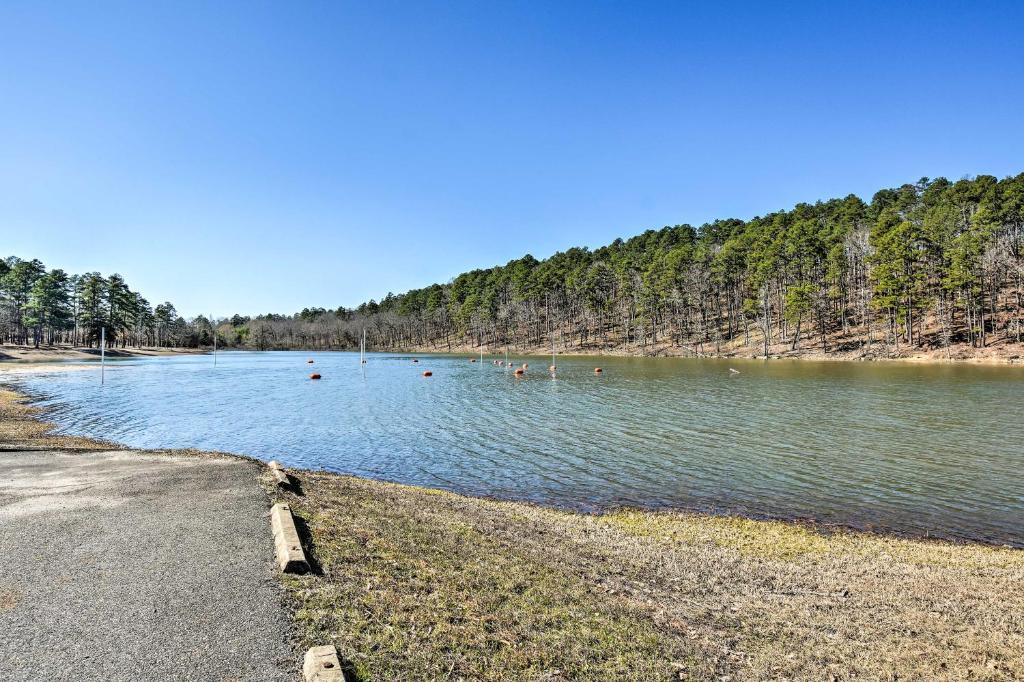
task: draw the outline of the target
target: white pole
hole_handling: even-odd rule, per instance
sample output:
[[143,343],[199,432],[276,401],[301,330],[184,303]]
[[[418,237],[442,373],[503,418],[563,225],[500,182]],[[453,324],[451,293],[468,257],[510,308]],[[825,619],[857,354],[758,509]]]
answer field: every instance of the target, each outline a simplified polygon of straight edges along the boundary
[[556,366],[555,357],[555,350],[554,335],[555,334],[551,333],[552,358],[551,367],[552,365],[552,374],[554,374]]
[[217,342],[216,331],[213,322],[213,318],[211,315],[210,320],[211,328],[213,336],[213,353],[214,365],[216,368],[217,362]]
[[550,304],[549,295],[546,299],[546,308],[547,326],[551,344],[551,356],[552,354],[551,368],[552,376],[554,376],[556,366],[555,361],[555,348],[553,328],[551,323]]
[[101,385],[105,383],[105,327],[101,327]]

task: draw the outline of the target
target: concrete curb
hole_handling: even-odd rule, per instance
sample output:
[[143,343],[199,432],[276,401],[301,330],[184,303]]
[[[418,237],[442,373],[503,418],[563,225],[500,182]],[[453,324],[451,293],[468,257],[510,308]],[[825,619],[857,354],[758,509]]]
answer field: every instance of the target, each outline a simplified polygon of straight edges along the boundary
[[271,508],[271,524],[275,545],[277,560],[280,570],[286,573],[305,573],[309,572],[310,567],[302,547],[290,508],[286,503],[278,503]]
[[284,471],[280,463],[272,460],[267,465],[271,472],[275,480],[278,487],[290,487],[290,482],[288,476]]
[[345,679],[336,647],[332,645],[327,645],[312,648],[304,655],[303,676],[305,682],[344,682]]

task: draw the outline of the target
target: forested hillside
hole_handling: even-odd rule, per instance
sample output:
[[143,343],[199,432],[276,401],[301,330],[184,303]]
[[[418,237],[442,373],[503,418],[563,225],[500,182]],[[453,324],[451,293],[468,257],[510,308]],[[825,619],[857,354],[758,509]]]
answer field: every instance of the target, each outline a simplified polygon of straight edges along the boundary
[[[352,348],[365,327],[370,348],[442,350],[547,350],[553,343],[560,352],[701,353],[767,354],[806,349],[888,355],[915,348],[967,351],[996,345],[1018,349],[1024,334],[1024,176],[998,180],[990,175],[952,182],[940,178],[878,191],[869,204],[854,196],[795,207],[748,220],[726,219],[696,227],[677,224],[594,249],[573,248],[541,261],[528,255],[501,266],[464,273],[450,281],[365,303],[354,309],[306,309],[297,314],[223,318],[216,323],[220,344],[256,348]],[[10,258],[0,262],[0,334],[9,342],[95,344],[102,326],[113,344],[194,346],[212,344],[211,324],[205,317],[183,320],[169,302],[153,307],[118,275],[69,275],[60,270],[46,270],[41,262]]]
[[1024,176],[1000,180],[988,175],[952,182],[940,178],[878,191],[869,204],[854,196],[795,207],[748,220],[726,219],[696,227],[681,225],[655,230],[593,250],[573,248],[541,261],[528,255],[505,265],[461,274],[450,283],[433,285],[360,305],[355,311],[308,309],[293,317],[269,316],[246,321],[234,339],[260,347],[304,346],[339,347],[355,345],[361,327],[367,328],[372,348],[395,349],[548,349],[553,341],[559,351],[623,350],[634,353],[677,352],[712,353],[721,351],[763,353],[813,347],[820,352],[859,349],[862,353],[893,354],[909,348],[982,348],[994,343],[1019,344],[1024,333],[1022,235],[1024,228]]

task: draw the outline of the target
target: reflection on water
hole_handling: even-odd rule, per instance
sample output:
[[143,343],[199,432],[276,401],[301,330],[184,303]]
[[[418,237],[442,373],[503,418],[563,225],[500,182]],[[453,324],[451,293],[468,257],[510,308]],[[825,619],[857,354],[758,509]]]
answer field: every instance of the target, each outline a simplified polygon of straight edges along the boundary
[[[594,375],[595,359],[559,357],[557,380],[546,374],[547,358],[533,358],[527,375],[517,380],[508,369],[455,357],[424,357],[415,365],[408,355],[372,354],[362,369],[355,353],[221,353],[215,369],[209,356],[153,358],[108,363],[106,386],[99,386],[98,372],[52,373],[15,379],[24,388],[42,396],[65,432],[107,438],[138,447],[192,447],[238,452],[299,467],[316,468],[476,494],[592,509],[614,506],[681,507],[808,519],[919,534],[978,539],[1024,546],[1024,423],[1021,409],[1024,369],[1012,367],[602,358],[603,375]],[[307,379],[312,367],[324,377],[317,382]]]

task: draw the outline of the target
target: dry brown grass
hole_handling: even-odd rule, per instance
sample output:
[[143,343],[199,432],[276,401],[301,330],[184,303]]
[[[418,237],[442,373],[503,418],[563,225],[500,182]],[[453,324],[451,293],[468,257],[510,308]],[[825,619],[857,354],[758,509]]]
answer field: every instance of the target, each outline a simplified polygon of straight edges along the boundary
[[323,575],[286,579],[304,646],[333,641],[362,680],[669,680],[1024,679],[1024,552],[996,547],[910,540],[853,533],[823,534],[801,525],[689,514],[628,511],[592,516],[320,473],[291,471],[301,482],[303,496],[287,496],[295,511],[306,519]]

